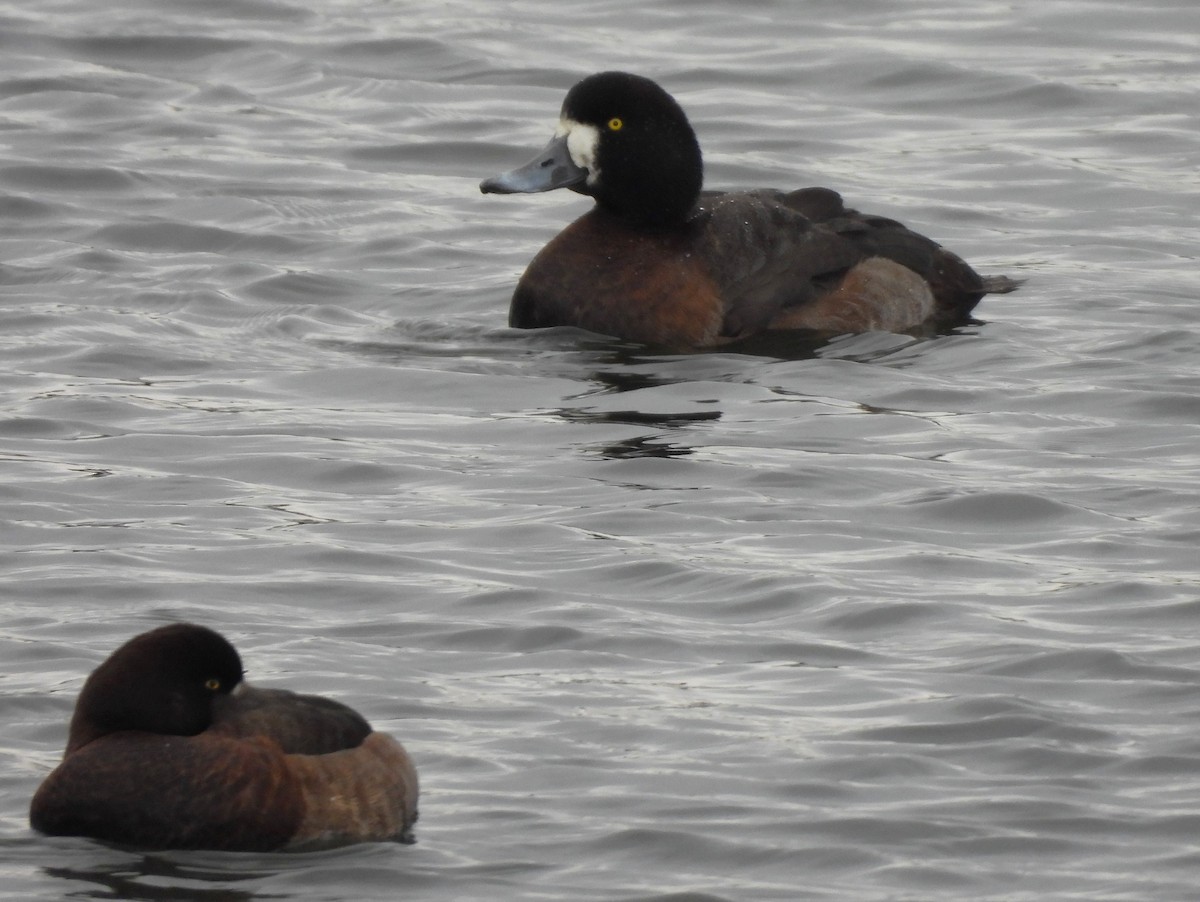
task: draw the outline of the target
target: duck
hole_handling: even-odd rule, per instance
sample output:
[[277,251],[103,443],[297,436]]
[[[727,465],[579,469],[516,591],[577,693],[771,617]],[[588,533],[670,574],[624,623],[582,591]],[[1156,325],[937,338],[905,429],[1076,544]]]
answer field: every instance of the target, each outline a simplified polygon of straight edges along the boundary
[[957,255],[897,221],[848,208],[833,189],[704,191],[702,151],[682,106],[654,80],[635,74],[610,70],[585,77],[567,92],[554,133],[546,147],[525,165],[480,182],[484,194],[538,193],[563,188],[594,198],[593,207],[554,238],[529,262],[510,299],[509,326],[522,329],[571,326],[637,343],[679,351],[703,351],[767,333],[798,331],[825,336],[872,331],[947,330],[969,322],[971,312],[985,294],[1011,292],[1022,282],[1003,276],[981,276]]
[[51,836],[80,836],[138,849],[193,849],[260,852],[314,848],[373,841],[412,842],[419,788],[416,768],[402,745],[388,734],[375,731],[359,713],[335,700],[278,689],[252,687],[244,681],[241,656],[218,631],[192,623],[171,623],[137,635],[112,652],[87,678],[76,701],[63,758],[37,789],[30,804],[31,827]]

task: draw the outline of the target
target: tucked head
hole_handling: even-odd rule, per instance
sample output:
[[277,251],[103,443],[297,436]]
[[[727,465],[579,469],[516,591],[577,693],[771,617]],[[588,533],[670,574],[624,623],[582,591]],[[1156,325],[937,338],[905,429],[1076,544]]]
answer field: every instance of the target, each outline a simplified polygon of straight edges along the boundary
[[639,225],[661,226],[684,220],[696,202],[703,180],[702,157],[697,139],[680,105],[651,79],[622,72],[604,72],[587,77],[575,85],[566,96],[554,136],[544,151],[523,167],[481,182],[483,193],[531,193],[566,187],[595,198],[600,207]]
[[106,734],[128,730],[183,736],[197,735],[211,724],[214,699],[231,692],[241,682],[243,673],[241,658],[227,640],[213,630],[193,624],[172,624],[141,634],[121,646],[89,676],[79,696],[70,729],[68,753]]

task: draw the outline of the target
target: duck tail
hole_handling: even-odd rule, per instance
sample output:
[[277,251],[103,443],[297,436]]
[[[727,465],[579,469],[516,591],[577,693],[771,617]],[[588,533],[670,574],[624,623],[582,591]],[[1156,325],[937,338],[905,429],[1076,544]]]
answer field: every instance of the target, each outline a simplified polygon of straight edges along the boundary
[[1024,284],[1025,279],[1015,279],[1002,275],[994,275],[990,276],[981,276],[982,292],[986,294],[1005,294],[1014,291]]

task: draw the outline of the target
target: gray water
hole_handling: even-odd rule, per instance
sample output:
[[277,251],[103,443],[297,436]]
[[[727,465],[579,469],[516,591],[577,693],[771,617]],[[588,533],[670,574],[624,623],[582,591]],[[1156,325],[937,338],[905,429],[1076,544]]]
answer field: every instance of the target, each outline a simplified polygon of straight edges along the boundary
[[[133,0],[18,3],[0,1],[0,657],[0,899],[283,900],[1188,900],[1200,879],[1200,647],[1196,556],[1200,533],[1198,325],[1200,12],[1192,1],[867,2],[356,0]],[[660,79],[689,109],[706,152],[708,185],[832,186],[853,206],[902,219],[990,271],[1029,279],[1020,293],[984,299],[977,324],[931,340],[872,333],[778,355],[657,356],[572,330],[506,330],[507,296],[531,254],[589,203],[578,196],[482,197],[478,180],[521,162],[547,139],[565,90],[584,73],[624,67]],[[424,787],[417,846],[368,845],[302,855],[142,854],[29,831],[28,798],[60,755],[74,698],[86,673],[129,635],[177,618],[209,623],[236,641],[253,681],[337,696],[407,743]]]

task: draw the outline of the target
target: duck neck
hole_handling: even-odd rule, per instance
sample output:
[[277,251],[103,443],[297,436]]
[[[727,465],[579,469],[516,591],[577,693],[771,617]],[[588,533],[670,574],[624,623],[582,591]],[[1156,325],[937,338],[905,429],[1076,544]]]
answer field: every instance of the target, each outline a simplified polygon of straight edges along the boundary
[[603,161],[601,182],[590,192],[600,207],[633,226],[652,229],[672,226],[686,221],[698,201],[703,181],[703,168],[700,148],[693,134],[688,141],[676,141],[669,151],[659,151],[650,159],[613,159]]

